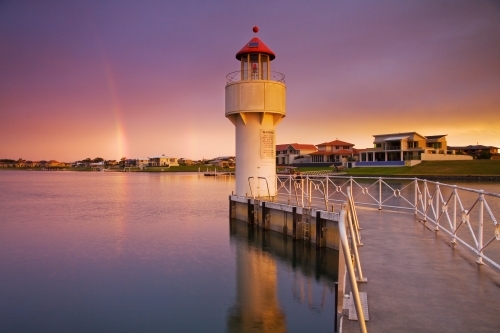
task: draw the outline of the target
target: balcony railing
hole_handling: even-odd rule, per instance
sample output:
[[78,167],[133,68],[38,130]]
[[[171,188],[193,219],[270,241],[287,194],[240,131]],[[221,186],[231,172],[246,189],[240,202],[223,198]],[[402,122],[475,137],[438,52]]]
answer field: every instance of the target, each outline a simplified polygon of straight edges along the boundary
[[249,71],[245,70],[243,71],[237,71],[229,73],[226,77],[227,84],[228,84],[240,81],[259,80],[265,80],[274,81],[278,82],[285,83],[285,77],[283,73],[273,71],[261,70],[253,70]]

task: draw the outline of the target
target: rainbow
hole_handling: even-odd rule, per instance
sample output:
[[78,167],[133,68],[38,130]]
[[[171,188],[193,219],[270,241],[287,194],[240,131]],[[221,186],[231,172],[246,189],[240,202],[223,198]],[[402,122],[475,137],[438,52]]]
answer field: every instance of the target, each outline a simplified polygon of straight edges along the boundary
[[104,56],[104,71],[106,75],[106,79],[107,85],[110,91],[112,103],[112,111],[115,119],[116,127],[116,151],[118,154],[118,159],[122,158],[127,156],[127,146],[125,129],[124,129],[122,117],[122,109],[120,105],[120,101],[117,88],[115,76],[109,63]]

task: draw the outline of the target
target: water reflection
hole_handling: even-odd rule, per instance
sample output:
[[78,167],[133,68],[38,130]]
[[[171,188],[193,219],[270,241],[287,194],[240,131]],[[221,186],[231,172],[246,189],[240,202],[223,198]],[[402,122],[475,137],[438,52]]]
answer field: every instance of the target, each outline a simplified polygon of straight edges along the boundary
[[236,251],[237,269],[237,288],[236,303],[229,311],[227,327],[227,332],[286,332],[286,327],[285,316],[279,304],[277,294],[277,273],[275,261],[270,255],[255,248],[242,249],[239,246]]
[[[327,294],[332,294],[338,271],[338,252],[330,249],[317,249],[313,246],[299,241],[295,242],[290,238],[275,232],[263,230],[238,220],[230,220],[230,236],[231,244],[236,247],[236,297],[235,304],[228,310],[227,325],[227,332],[287,332],[286,316],[280,305],[277,288],[278,280],[276,265],[283,263],[293,271],[292,296],[295,302],[306,303],[311,311],[321,312],[324,305]],[[320,299],[314,299],[314,285],[319,281],[323,283]]]
[[109,189],[112,198],[121,198],[118,200],[110,200],[110,210],[120,212],[120,214],[114,214],[109,218],[114,231],[114,247],[116,256],[122,255],[127,236],[127,228],[126,221],[130,212],[122,207],[123,203],[130,200],[129,196],[131,195],[129,189],[127,176],[120,174],[112,179],[112,184]]

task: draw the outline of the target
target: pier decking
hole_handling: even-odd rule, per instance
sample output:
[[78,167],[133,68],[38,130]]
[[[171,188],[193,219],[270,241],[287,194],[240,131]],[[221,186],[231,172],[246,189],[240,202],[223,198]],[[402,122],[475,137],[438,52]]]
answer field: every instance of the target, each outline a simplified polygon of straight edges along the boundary
[[[230,196],[230,216],[313,244],[343,250],[339,252],[339,295],[350,294],[350,278],[368,279],[368,283],[357,283],[358,288],[367,298],[367,306],[358,303],[359,298],[355,296],[357,307],[368,309],[367,332],[500,332],[500,227],[498,221],[500,195],[492,192],[418,179],[397,178],[389,179],[368,177],[360,178],[332,176],[307,176],[299,178],[278,177],[278,196],[269,201],[235,196]],[[344,310],[341,329],[344,333],[360,332],[360,322],[347,319],[354,313]],[[345,285],[341,269],[344,255],[353,256],[357,274],[347,265],[349,273]],[[358,216],[363,246],[357,247],[359,239],[352,225]],[[350,229],[351,241],[346,240],[344,228]],[[351,243],[351,255],[347,247],[347,243]],[[354,248],[358,250],[360,256],[358,260]],[[355,200],[357,209],[351,211]],[[343,305],[339,302],[339,311]]]
[[[435,232],[432,226],[419,222],[412,213],[399,212],[361,208],[358,206],[357,211],[360,223],[363,246],[358,248],[360,255],[364,275],[369,282],[358,284],[360,291],[367,293],[369,310],[368,332],[500,332],[500,271],[486,265],[477,265],[475,256],[463,246],[450,244],[450,237],[441,231]],[[350,320],[343,316],[342,333],[360,332],[358,322]]]

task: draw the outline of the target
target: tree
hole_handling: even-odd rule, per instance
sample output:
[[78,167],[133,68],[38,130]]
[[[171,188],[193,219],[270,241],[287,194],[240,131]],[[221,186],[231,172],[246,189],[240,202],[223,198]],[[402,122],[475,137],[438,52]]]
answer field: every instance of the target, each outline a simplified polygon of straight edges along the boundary
[[92,162],[96,163],[103,162],[104,160],[104,159],[100,157],[95,157],[97,158],[94,158]]

